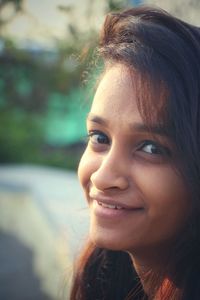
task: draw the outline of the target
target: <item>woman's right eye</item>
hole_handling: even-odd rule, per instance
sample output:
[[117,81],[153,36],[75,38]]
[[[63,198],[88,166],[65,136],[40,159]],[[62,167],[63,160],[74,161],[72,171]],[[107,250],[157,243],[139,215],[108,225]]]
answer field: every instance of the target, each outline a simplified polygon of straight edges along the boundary
[[89,132],[88,136],[89,140],[91,143],[96,145],[99,144],[109,144],[110,142],[108,136],[103,133],[99,131],[93,131]]

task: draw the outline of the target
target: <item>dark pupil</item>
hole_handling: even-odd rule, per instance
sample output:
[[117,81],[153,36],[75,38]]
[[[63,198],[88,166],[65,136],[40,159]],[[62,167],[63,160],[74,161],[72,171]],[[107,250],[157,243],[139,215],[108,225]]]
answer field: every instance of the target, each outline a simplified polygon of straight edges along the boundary
[[101,135],[99,134],[97,138],[97,142],[100,143],[106,143],[107,142],[107,138],[103,135]]
[[151,152],[154,154],[159,154],[162,152],[157,148],[159,147],[154,146],[156,145],[151,145]]

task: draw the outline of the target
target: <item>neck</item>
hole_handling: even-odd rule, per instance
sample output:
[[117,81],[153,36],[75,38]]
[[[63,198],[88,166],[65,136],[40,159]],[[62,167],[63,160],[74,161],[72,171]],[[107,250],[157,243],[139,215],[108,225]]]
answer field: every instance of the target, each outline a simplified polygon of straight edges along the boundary
[[139,275],[147,272],[151,270],[154,272],[157,272],[163,270],[163,266],[165,268],[166,265],[169,258],[169,254],[166,250],[162,251],[161,249],[155,251],[153,248],[152,252],[149,248],[148,251],[148,253],[140,251],[137,251],[140,253],[138,254],[135,252],[129,252],[129,254],[131,258],[135,269],[138,274]]
[[[147,254],[143,255],[142,256],[140,251],[140,255],[136,255],[135,253],[129,253],[129,254],[131,258],[135,269],[139,277],[144,290],[147,295],[149,299],[154,299],[156,294],[156,299],[163,299],[161,298],[163,297],[159,296],[165,287],[169,286],[170,282],[169,277],[169,270],[166,269],[168,256],[166,252],[156,251],[156,254],[153,250],[151,254],[149,250],[148,252],[148,256]],[[154,290],[152,292],[152,286],[154,286]],[[163,255],[160,254],[163,253]]]

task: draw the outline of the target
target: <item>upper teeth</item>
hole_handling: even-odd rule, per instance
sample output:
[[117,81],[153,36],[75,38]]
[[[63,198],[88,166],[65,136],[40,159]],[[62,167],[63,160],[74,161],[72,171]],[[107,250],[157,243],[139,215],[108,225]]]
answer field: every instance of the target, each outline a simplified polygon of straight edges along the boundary
[[99,201],[98,200],[98,204],[106,208],[115,209],[123,209],[123,207],[116,205],[106,204]]

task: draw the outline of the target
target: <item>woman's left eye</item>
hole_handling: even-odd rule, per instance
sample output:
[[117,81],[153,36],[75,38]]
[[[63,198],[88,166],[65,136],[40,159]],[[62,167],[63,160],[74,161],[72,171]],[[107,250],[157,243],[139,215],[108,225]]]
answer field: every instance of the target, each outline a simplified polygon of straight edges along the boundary
[[160,145],[155,142],[151,141],[144,141],[139,147],[137,150],[145,152],[152,155],[168,155],[168,156],[170,155],[170,151],[167,147]]

